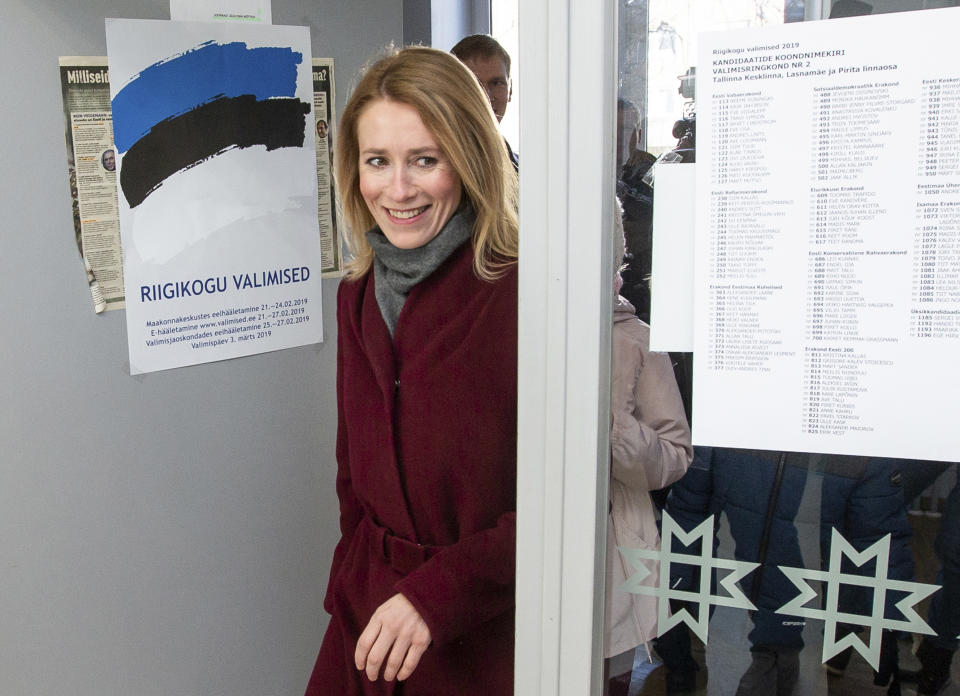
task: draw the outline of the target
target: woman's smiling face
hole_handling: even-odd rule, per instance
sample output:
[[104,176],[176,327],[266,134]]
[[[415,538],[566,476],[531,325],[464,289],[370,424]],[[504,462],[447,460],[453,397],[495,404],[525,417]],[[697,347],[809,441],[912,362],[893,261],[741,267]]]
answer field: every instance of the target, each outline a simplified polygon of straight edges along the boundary
[[422,247],[437,235],[459,206],[461,198],[461,179],[413,107],[387,99],[377,99],[364,108],[356,124],[359,150],[359,184],[361,193],[378,226],[392,244],[401,250]]

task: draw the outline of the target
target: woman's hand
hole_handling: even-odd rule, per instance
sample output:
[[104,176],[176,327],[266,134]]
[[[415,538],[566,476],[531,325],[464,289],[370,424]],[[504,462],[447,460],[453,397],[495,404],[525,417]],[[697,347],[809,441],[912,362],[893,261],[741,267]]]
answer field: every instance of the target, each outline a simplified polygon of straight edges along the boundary
[[403,595],[398,593],[382,604],[374,613],[358,640],[355,652],[355,662],[358,670],[364,670],[371,681],[377,680],[382,664],[384,666],[383,677],[386,681],[407,679],[413,672],[431,641],[430,630],[415,608]]

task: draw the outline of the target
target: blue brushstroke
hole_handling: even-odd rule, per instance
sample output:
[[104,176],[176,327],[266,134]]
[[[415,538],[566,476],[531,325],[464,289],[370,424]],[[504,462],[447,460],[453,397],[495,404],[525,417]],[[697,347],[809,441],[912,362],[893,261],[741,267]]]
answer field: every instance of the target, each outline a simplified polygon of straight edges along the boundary
[[117,148],[122,154],[161,121],[177,116],[217,98],[253,95],[258,101],[274,97],[295,97],[298,65],[302,63],[302,54],[287,47],[268,47],[248,48],[244,42],[221,44],[209,41],[183,53],[153,64],[132,78],[112,100],[114,136]]

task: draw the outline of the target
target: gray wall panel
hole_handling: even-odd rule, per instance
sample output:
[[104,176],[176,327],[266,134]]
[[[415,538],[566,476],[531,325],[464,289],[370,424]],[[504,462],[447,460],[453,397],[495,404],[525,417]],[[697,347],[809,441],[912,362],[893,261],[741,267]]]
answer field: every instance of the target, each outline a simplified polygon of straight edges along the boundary
[[[321,606],[330,557],[338,535],[335,490],[335,281],[323,282],[325,344],[135,377],[128,376],[124,313],[94,316],[72,231],[57,63],[59,55],[104,55],[104,17],[168,18],[165,0],[106,1],[7,0],[0,76],[0,122],[3,126],[3,252],[0,256],[0,297],[4,302],[0,368],[6,394],[0,411],[0,694],[98,696],[284,696],[302,693],[327,620]],[[341,108],[360,65],[381,45],[402,39],[402,4],[389,0],[332,1],[273,0],[274,23],[310,25],[315,55],[336,58],[338,102]]]

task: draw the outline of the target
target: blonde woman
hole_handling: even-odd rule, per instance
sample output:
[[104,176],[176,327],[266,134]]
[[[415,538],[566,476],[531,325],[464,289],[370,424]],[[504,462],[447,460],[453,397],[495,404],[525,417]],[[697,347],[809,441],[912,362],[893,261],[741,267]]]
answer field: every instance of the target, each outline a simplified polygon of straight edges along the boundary
[[353,258],[338,294],[338,491],[342,537],[335,550],[325,601],[331,619],[307,691],[308,696],[367,694],[441,695],[477,693],[489,696],[512,694],[514,613],[517,285],[516,178],[488,101],[472,73],[453,56],[429,48],[407,48],[383,57],[366,71],[350,99],[337,129],[336,180]]

